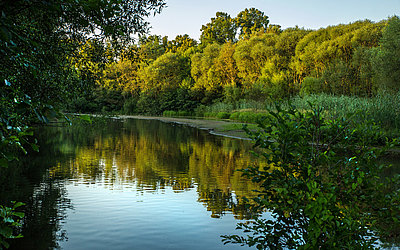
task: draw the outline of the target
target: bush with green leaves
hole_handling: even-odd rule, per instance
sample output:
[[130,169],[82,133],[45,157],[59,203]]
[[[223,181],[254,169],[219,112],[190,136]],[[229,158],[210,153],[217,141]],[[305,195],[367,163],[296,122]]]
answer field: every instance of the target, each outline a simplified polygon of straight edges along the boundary
[[25,216],[23,212],[17,212],[16,209],[24,205],[24,203],[18,202],[13,202],[13,206],[12,207],[8,207],[0,205],[0,249],[4,248],[9,248],[9,243],[5,240],[9,239],[18,238],[24,237],[20,234],[15,235],[15,229],[21,226],[20,222],[20,218],[21,219]]
[[323,92],[323,82],[320,78],[310,77],[305,77],[301,85],[300,92],[300,96],[304,96],[306,95],[319,93]]
[[[374,140],[370,135],[373,131],[366,133],[359,133],[361,124],[356,125],[349,119],[328,120],[322,116],[323,108],[311,108],[311,111],[299,112],[292,107],[285,111],[278,106],[263,121],[259,122],[259,132],[246,130],[257,146],[262,149],[260,154],[268,164],[266,168],[255,165],[243,170],[243,174],[260,185],[259,196],[254,199],[256,210],[269,212],[273,219],[257,219],[253,221],[238,224],[238,228],[247,232],[248,236],[228,235],[222,236],[224,243],[234,243],[251,246],[255,246],[259,249],[320,249],[365,249],[374,248],[379,237],[378,233],[387,231],[389,227],[393,231],[385,233],[391,237],[399,236],[400,210],[398,178],[384,179],[380,173],[385,167],[378,164],[377,159],[385,153],[387,149],[394,146],[398,142],[386,140],[386,146],[379,148],[370,147]],[[368,124],[364,129],[368,129]]]
[[230,113],[226,112],[218,112],[216,116],[218,119],[229,119],[230,117]]

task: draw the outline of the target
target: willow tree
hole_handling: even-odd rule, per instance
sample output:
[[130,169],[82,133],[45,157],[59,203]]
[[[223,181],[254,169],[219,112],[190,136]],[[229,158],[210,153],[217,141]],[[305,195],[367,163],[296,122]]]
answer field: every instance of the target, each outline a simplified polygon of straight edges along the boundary
[[161,56],[151,64],[147,67],[144,68],[139,72],[141,80],[141,90],[144,92],[148,92],[159,93],[164,91],[178,89],[176,88],[182,87],[182,82],[190,77],[190,70],[189,63],[188,59],[178,54],[169,52]]

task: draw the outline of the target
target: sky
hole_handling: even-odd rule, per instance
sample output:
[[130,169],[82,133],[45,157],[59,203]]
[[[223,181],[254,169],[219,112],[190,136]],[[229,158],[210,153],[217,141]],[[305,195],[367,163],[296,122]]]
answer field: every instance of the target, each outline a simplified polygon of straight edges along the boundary
[[303,27],[307,29],[316,29],[332,25],[345,24],[359,20],[363,20],[368,19],[376,22],[387,18],[394,15],[400,15],[400,0],[296,0],[166,0],[167,6],[161,13],[148,19],[152,28],[149,33],[156,35],[168,36],[169,40],[173,39],[178,35],[188,34],[192,38],[199,40],[201,26],[210,22],[211,18],[215,16],[216,12],[220,11],[228,13],[232,18],[236,17],[238,13],[246,8],[254,8],[258,9],[268,16],[271,24],[276,24],[281,25],[283,29],[296,26]]

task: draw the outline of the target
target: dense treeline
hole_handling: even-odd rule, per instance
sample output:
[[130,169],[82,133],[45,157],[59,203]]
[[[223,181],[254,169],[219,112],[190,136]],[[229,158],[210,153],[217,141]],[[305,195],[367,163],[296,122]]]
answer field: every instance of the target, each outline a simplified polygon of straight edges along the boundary
[[137,43],[118,51],[111,46],[94,40],[88,40],[81,48],[78,58],[84,58],[85,65],[79,64],[79,59],[75,58],[77,67],[96,76],[97,88],[91,93],[78,97],[67,109],[83,112],[118,111],[122,110],[126,113],[162,114],[166,110],[179,110],[192,111],[200,105],[209,105],[216,102],[235,103],[243,99],[260,101],[281,99],[299,95],[322,93],[371,97],[382,91],[397,92],[399,84],[396,75],[399,71],[398,57],[400,20],[397,16],[376,23],[367,20],[312,30],[296,27],[282,30],[279,25],[270,25],[267,15],[252,7],[241,12],[234,19],[225,13],[219,12],[201,30],[200,43],[186,35],[179,35],[173,40],[155,35],[141,37]]

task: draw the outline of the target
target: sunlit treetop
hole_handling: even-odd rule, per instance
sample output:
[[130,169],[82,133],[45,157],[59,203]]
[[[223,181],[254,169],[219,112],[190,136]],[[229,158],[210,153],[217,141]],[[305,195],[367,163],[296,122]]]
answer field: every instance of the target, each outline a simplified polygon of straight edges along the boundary
[[186,51],[188,49],[197,45],[197,41],[189,37],[190,36],[186,34],[184,35],[177,35],[175,39],[171,41],[168,41],[168,45],[167,50],[169,52],[177,52],[182,53]]
[[234,19],[230,17],[230,15],[226,13],[222,12],[217,12],[216,17],[212,18],[210,23],[203,25],[201,29],[202,33],[200,37],[201,44],[209,44],[215,42],[219,44],[223,44],[227,42],[234,42],[236,38],[236,27]]
[[262,30],[266,30],[268,26],[269,22],[268,17],[261,11],[257,9],[253,8],[247,9],[246,7],[246,9],[240,12],[235,19],[236,24],[239,29],[239,37],[247,36],[251,34],[252,33]]

